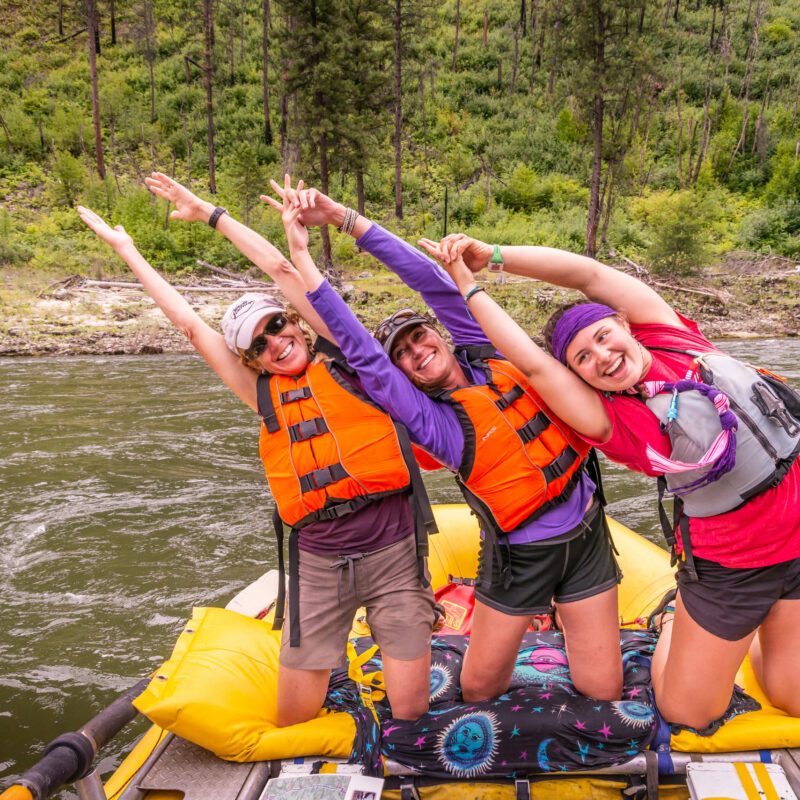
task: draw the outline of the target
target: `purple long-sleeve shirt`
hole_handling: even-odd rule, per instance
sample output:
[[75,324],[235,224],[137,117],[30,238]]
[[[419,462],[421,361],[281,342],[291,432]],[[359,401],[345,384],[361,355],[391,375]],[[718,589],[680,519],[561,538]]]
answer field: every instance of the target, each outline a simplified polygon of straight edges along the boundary
[[[335,338],[349,364],[358,374],[365,391],[394,418],[405,425],[413,442],[426,450],[447,467],[455,471],[461,463],[464,445],[463,432],[452,406],[429,396],[412,385],[403,372],[395,367],[379,343],[364,328],[347,305],[326,281],[307,297]],[[449,332],[456,346],[488,344],[488,338],[468,312],[460,293],[452,280],[442,268],[423,253],[374,223],[357,241],[358,246],[370,253],[392,269],[411,288],[417,290]],[[579,484],[568,501],[512,533],[508,536],[510,544],[521,544],[555,537],[574,529],[582,519],[595,487],[584,472]],[[485,384],[485,374],[480,370],[473,370],[462,354],[458,362],[473,385]]]

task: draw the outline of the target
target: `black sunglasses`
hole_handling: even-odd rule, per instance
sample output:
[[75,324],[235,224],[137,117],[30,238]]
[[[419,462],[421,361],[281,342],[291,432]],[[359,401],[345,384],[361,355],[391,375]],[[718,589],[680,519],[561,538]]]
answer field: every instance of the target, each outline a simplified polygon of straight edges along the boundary
[[260,357],[266,348],[268,343],[267,336],[274,336],[280,333],[290,321],[285,313],[276,313],[266,324],[262,333],[255,337],[248,348],[244,352],[245,358],[250,361],[254,361]]

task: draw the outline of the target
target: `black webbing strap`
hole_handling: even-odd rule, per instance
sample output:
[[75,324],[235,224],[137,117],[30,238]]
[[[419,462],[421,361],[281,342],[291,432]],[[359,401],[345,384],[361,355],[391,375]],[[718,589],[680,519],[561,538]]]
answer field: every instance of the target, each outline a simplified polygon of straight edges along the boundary
[[290,647],[300,647],[299,594],[299,562],[298,531],[294,527],[290,532],[289,541],[289,612],[290,634]]
[[596,448],[591,448],[586,458],[583,463],[583,467],[589,477],[595,485],[595,490],[594,495],[597,500],[603,516],[603,527],[611,547],[615,555],[619,556],[620,554],[615,544],[608,521],[607,515],[604,510],[607,505],[607,501],[602,484],[602,475]]
[[557,458],[544,467],[542,471],[548,484],[561,477],[578,458],[576,451],[569,445]]
[[657,477],[659,517],[663,533],[671,552],[670,566],[674,566],[680,558],[676,552],[676,532],[680,526],[684,565],[688,578],[693,581],[698,579],[691,546],[689,528],[689,517],[685,514],[682,500],[678,497],[673,497],[673,517],[671,523],[664,507],[664,496],[667,491],[667,484],[664,475]]
[[395,427],[402,456],[409,472],[411,489],[409,500],[413,510],[415,525],[415,539],[418,564],[418,572],[421,583],[426,589],[430,584],[425,571],[425,559],[429,553],[428,536],[439,532],[438,528],[422,477],[411,446],[411,442],[406,427],[395,421]]
[[291,443],[295,443],[305,441],[328,432],[329,430],[326,420],[322,417],[317,417],[309,420],[304,420],[289,426],[288,430]]
[[280,393],[280,403],[285,404],[295,402],[304,399],[309,399],[312,395],[311,388],[307,386],[300,389],[289,390],[289,391]]
[[509,407],[524,395],[524,390],[519,385],[515,385],[513,388],[504,394],[498,399],[495,402],[496,407],[501,411],[502,411]]
[[300,476],[299,481],[302,493],[322,489],[331,484],[348,477],[349,473],[344,468],[341,463],[336,463],[327,467],[314,470],[304,475]]
[[420,796],[414,776],[403,776],[401,780],[400,789],[400,796],[401,800],[420,800]]
[[533,441],[549,426],[551,422],[547,415],[541,410],[531,419],[523,425],[516,431],[524,445]]
[[266,374],[260,374],[257,380],[257,400],[258,412],[261,417],[268,432],[273,433],[277,432],[280,428],[277,418],[272,400],[269,384],[270,376]]
[[531,800],[530,781],[527,779],[515,779],[515,794],[516,800]]
[[274,527],[277,545],[278,567],[278,583],[277,594],[275,604],[275,613],[272,630],[281,630],[285,619],[285,571],[283,547],[284,533],[284,525],[276,505],[272,517]]

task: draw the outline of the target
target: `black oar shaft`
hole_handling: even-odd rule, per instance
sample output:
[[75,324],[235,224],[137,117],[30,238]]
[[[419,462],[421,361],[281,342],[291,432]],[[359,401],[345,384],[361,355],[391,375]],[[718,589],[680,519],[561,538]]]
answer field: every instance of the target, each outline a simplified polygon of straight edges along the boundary
[[149,682],[147,678],[140,681],[120,696],[76,732],[61,735],[46,747],[43,756],[38,763],[21,775],[16,784],[0,795],[0,800],[23,800],[27,797],[37,800],[44,800],[61,786],[79,779],[90,771],[96,752],[138,714],[131,702],[146,688]]

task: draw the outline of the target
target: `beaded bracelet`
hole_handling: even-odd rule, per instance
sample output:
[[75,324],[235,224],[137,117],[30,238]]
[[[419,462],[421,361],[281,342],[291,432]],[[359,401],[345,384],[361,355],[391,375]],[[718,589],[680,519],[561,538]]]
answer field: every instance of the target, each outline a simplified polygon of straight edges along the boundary
[[479,292],[486,292],[485,287],[479,286],[474,286],[464,297],[465,303],[468,303],[472,296]]
[[340,233],[351,234],[354,228],[358,216],[358,212],[350,208],[345,207],[345,216],[341,225],[337,229]]

